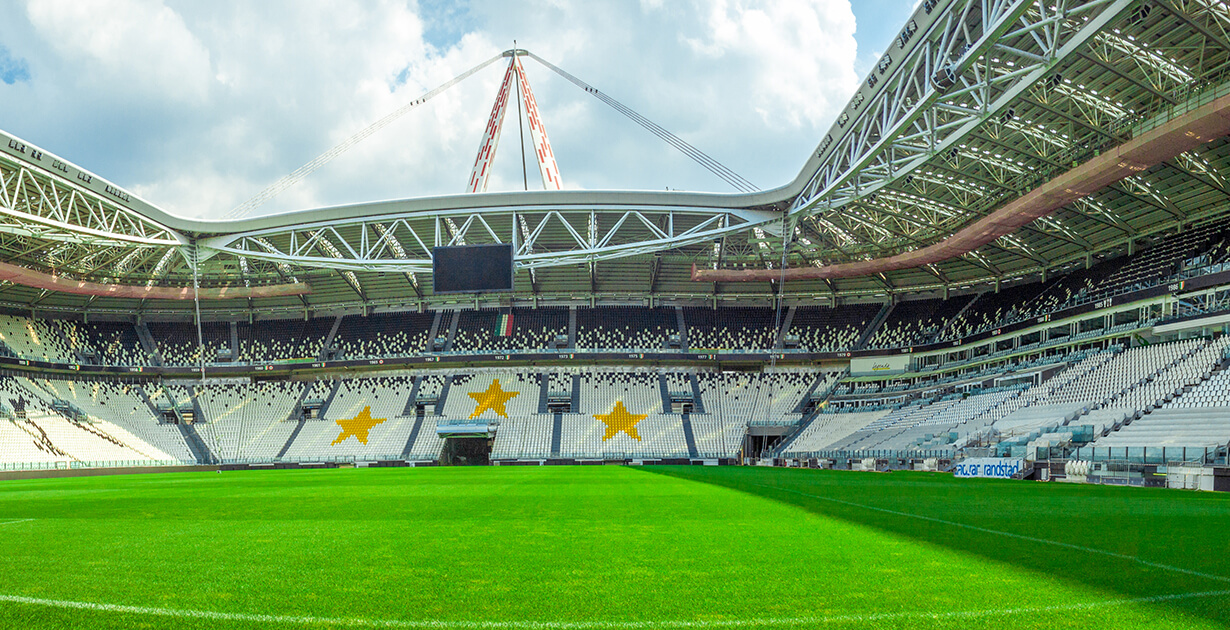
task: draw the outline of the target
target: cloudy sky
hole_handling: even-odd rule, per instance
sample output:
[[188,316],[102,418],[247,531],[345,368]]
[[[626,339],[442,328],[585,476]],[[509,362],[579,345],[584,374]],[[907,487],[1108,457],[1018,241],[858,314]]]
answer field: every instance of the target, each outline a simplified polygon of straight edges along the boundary
[[[521,3],[454,0],[297,0],[252,2],[152,0],[0,0],[0,128],[112,180],[176,215],[217,218],[360,129],[517,42],[688,141],[763,189],[778,186],[793,179],[858,83],[904,23],[915,0],[611,0],[533,0]],[[504,67],[497,63],[433,99],[354,147],[255,212],[262,213],[394,198],[463,192]],[[531,59],[524,62],[567,188],[732,191],[728,185],[623,116]],[[522,189],[519,139],[512,116],[508,117],[489,190]],[[538,181],[531,156],[530,185]]]

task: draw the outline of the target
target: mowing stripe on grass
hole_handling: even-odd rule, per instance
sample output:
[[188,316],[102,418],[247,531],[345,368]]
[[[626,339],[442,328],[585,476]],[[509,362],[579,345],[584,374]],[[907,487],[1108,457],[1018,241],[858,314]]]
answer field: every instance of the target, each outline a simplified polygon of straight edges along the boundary
[[1026,541],[1056,546],[1130,561],[1154,568],[1222,582],[1230,583],[1230,577],[1207,573],[1146,560],[1138,557],[1105,550],[998,530],[922,515],[909,513],[812,494],[778,486],[759,484],[751,484],[763,487],[839,504],[947,525],[970,530],[1013,538]]
[[23,519],[5,522],[0,522],[0,526],[19,523],[28,522],[36,520],[32,518],[26,518],[28,519]]
[[0,594],[0,602],[58,608],[218,621],[255,622],[266,624],[327,625],[351,627],[484,630],[638,630],[660,628],[733,628],[755,626],[784,626],[922,619],[968,619],[1029,614],[1091,610],[1133,604],[1145,604],[1230,595],[1230,589],[1061,605],[931,613],[920,611],[820,617],[770,618],[734,620],[600,621],[582,622],[522,621],[499,621],[391,620],[252,614],[148,607],[38,598]]

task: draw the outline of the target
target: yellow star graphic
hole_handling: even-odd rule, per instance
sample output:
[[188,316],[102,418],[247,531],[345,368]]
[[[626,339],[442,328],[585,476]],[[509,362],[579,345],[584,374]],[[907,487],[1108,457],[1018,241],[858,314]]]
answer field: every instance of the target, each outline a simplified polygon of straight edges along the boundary
[[633,414],[629,413],[622,401],[617,401],[612,412],[605,414],[597,414],[593,416],[606,425],[603,441],[610,439],[621,431],[637,441],[642,441],[636,429],[637,423],[647,418],[647,414]]
[[494,411],[501,417],[508,418],[505,406],[506,402],[520,393],[517,392],[502,391],[499,379],[495,379],[486,391],[467,394],[477,402],[476,409],[468,418],[472,419],[480,415],[483,411],[490,409]]
[[337,419],[335,423],[342,427],[342,432],[330,445],[339,444],[352,435],[360,442],[367,445],[369,432],[375,425],[385,422],[388,418],[372,418],[370,414],[370,406],[366,406],[354,419]]

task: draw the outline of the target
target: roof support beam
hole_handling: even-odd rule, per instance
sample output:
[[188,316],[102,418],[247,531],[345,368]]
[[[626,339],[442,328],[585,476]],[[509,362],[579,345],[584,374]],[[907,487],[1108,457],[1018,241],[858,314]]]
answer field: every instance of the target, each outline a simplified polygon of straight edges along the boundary
[[[824,165],[795,202],[792,212],[830,211],[879,190],[960,143],[987,120],[998,115],[1039,80],[1074,55],[1087,41],[1135,4],[1130,0],[1079,3],[1053,2],[962,3],[948,16],[951,20],[926,35],[929,46],[918,46],[888,81],[895,89],[882,89],[851,124],[861,132],[850,131],[843,136],[839,156]],[[994,48],[1002,58],[1015,37],[1023,47],[1030,40],[1050,47],[1035,55],[1044,61],[1022,57],[1014,61],[1012,73],[996,74],[983,61]],[[930,140],[928,147],[913,155],[902,153],[897,139],[921,129]],[[982,30],[969,39],[971,23]],[[893,116],[877,115],[891,105]],[[901,109],[899,103],[914,102],[912,107]],[[944,118],[939,118],[937,108],[945,108]]]
[[[1011,202],[938,243],[921,249],[875,260],[846,263],[820,269],[810,268],[793,269],[786,272],[790,277],[849,277],[909,268],[948,259],[972,251],[1105,187],[1140,173],[1175,156],[1230,134],[1230,94],[1160,124],[1152,129],[1052,179],[1025,195]],[[711,281],[715,277],[725,281],[747,281],[759,279],[763,276],[757,270],[699,270],[693,267],[693,281]]]

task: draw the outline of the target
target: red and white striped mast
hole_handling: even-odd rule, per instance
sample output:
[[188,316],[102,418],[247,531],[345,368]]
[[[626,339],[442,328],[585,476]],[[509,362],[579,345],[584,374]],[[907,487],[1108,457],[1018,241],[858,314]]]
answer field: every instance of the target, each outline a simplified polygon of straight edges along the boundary
[[524,104],[534,150],[544,188],[548,190],[561,190],[562,184],[557,164],[534,97],[519,57],[528,53],[524,50],[515,48],[502,54],[510,60],[496,97],[480,146],[466,192],[483,192],[487,190],[491,169],[501,133],[503,121],[513,89],[517,89]]

